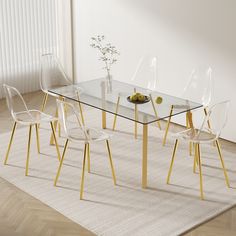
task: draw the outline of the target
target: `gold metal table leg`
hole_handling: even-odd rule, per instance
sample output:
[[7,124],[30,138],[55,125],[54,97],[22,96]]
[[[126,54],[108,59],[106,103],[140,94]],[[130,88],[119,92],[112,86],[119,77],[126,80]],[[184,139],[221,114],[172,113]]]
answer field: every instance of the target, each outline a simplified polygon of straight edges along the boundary
[[[54,126],[54,130],[56,133],[57,128],[58,120],[55,120],[53,126]],[[54,144],[54,140],[53,133],[51,135],[50,141],[50,145],[53,145]],[[56,108],[55,117],[58,118],[58,108]]]
[[[61,137],[61,125],[59,121],[58,122],[58,136]],[[67,117],[67,106],[68,105],[64,104],[64,110],[66,119]],[[60,97],[59,98],[60,100],[65,101],[65,98],[63,97],[64,98]]]
[[167,184],[169,184],[172,171],[174,161],[176,152],[178,145],[178,139],[176,139],[174,149],[173,151],[172,158],[168,173],[167,179],[166,183],[167,181]]
[[27,153],[26,166],[25,173],[26,177],[28,174],[29,164],[30,152],[31,138],[32,129],[32,125],[30,125],[29,128],[28,144]]
[[202,171],[201,157],[200,148],[200,144],[197,144],[197,147],[198,151],[197,149],[198,157],[199,170],[200,186],[200,196],[201,200],[204,200],[203,187]]
[[88,161],[87,159],[88,167],[88,173],[90,173],[90,145],[88,142],[87,147],[87,155]]
[[193,173],[196,173],[196,166],[198,163],[198,148],[196,142],[194,145],[194,158],[193,169]]
[[112,156],[110,148],[109,142],[110,141],[106,140],[107,149],[108,151],[110,164],[113,178],[114,185],[116,185],[116,177],[114,168],[112,160]]
[[226,183],[227,187],[230,187],[229,179],[227,173],[224,162],[222,154],[220,145],[218,140],[216,140],[216,144],[220,159],[221,163],[224,173]]
[[[78,102],[80,111],[81,120],[83,125],[85,125],[85,123],[84,119],[82,106],[80,102],[79,102]],[[80,100],[79,94],[77,91],[77,97],[78,101]]]
[[80,200],[84,199],[83,198],[84,181],[85,169],[86,159],[87,145],[88,144],[85,144],[84,151],[84,155],[82,169],[81,183],[80,194]]
[[104,111],[102,111],[102,128],[105,129],[106,129],[106,112]]
[[60,161],[60,162],[56,176],[55,180],[54,181],[54,186],[56,186],[58,179],[59,178],[62,166],[65,156],[65,155],[67,148],[69,140],[67,139],[65,144],[61,160]]
[[147,186],[147,163],[148,147],[148,124],[144,124],[143,127],[143,147],[142,156],[143,154],[142,161],[142,188],[146,188]]
[[163,146],[165,146],[168,132],[170,124],[171,118],[173,111],[174,107],[172,104],[169,116],[167,123],[167,124],[164,137],[163,140]]
[[40,152],[40,146],[39,133],[39,129],[38,124],[35,124],[36,135],[37,143],[37,150],[39,154]]
[[[189,110],[186,114],[186,124],[187,128],[191,128],[194,133],[194,127],[192,117],[192,112],[190,111]],[[192,155],[193,143],[191,142],[189,142],[189,153],[190,157]]]
[[[150,93],[150,98],[153,108],[156,118],[158,119],[158,113],[157,112],[154,101],[153,100],[152,96]],[[161,131],[161,125],[159,119],[157,122],[157,124],[158,126]]]
[[54,140],[55,144],[58,157],[59,162],[61,158],[58,144],[55,131],[53,125],[53,124],[54,123],[50,122],[52,133]]
[[48,98],[48,94],[46,92],[44,95],[43,102],[41,106],[41,112],[43,112],[45,108],[47,101]]
[[135,105],[135,120],[134,135],[135,139],[137,139],[137,133],[138,131],[137,132],[138,127],[138,123],[136,122],[138,119],[138,108],[136,103]]
[[[44,93],[44,96],[43,101],[41,107],[40,111],[41,109],[41,112],[44,112],[46,105],[48,97],[48,94],[46,93]],[[40,128],[40,124],[38,124],[38,128]]]
[[119,95],[117,101],[116,105],[116,109],[113,123],[113,132],[115,130],[117,117],[118,109],[119,107],[120,97]]

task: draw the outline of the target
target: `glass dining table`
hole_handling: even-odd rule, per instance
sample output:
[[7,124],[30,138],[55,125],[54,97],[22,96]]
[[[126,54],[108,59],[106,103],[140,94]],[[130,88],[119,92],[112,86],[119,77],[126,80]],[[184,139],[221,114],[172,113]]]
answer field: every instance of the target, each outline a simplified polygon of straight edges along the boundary
[[[82,104],[89,106],[101,111],[102,119],[102,128],[106,130],[106,113],[114,114],[114,123],[117,116],[132,121],[134,124],[134,129],[135,139],[137,136],[137,124],[141,124],[143,126],[142,141],[142,177],[141,184],[143,188],[147,187],[148,152],[148,125],[163,120],[168,119],[172,116],[178,115],[185,112],[189,118],[189,123],[192,124],[191,119],[191,111],[202,107],[202,105],[185,99],[173,96],[156,91],[152,91],[135,85],[115,80],[112,80],[112,83],[109,87],[109,92],[107,88],[107,80],[103,78],[80,82],[76,84],[58,87],[50,89],[49,92],[54,94],[60,97],[75,101]],[[136,92],[146,95],[148,99],[145,103],[138,104],[131,102],[129,98],[127,98]]]

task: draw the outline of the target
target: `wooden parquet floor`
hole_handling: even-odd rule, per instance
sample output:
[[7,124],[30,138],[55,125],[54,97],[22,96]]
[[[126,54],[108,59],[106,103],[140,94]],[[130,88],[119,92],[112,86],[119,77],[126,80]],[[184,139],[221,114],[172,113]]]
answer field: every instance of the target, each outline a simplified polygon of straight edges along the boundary
[[[94,234],[88,230],[70,220],[63,215],[28,194],[27,194],[5,180],[1,178],[0,179],[0,236],[93,236]],[[0,100],[0,129],[2,133],[11,130],[13,122],[5,105],[5,100]],[[37,92],[32,94],[28,94],[24,97],[30,107],[39,108],[39,105],[34,104],[41,104],[42,98],[42,92]],[[54,111],[55,104],[51,98],[46,112]]]
[[[92,236],[94,234],[81,226],[73,222],[58,212],[9,183],[0,177],[0,187],[1,191],[0,196],[0,236],[60,236]],[[236,206],[211,220],[193,229],[184,235],[189,236],[236,236]],[[5,100],[0,100],[0,127],[1,133],[10,131],[13,123],[5,104]],[[29,105],[29,107],[38,108],[42,100],[42,92],[36,92],[23,96]],[[221,142],[223,149],[236,152],[236,144],[225,141]],[[55,102],[50,98],[46,111],[50,113],[55,110]]]
[[72,236],[81,235],[91,236],[95,234],[93,234],[84,228],[77,224],[73,222],[61,214],[54,210],[49,207],[38,200],[25,193],[6,181],[0,178],[0,187],[1,191],[0,198],[0,236],[31,236],[35,235],[54,236],[63,236],[68,235]]

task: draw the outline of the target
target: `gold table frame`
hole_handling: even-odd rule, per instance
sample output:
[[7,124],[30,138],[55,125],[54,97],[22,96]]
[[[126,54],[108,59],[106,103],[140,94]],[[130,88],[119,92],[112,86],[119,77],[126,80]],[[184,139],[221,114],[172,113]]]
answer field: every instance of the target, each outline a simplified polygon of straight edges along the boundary
[[[152,102],[152,112],[154,108],[154,113],[155,119],[150,122],[141,122],[134,120],[136,128],[138,122],[143,125],[142,142],[142,179],[141,184],[142,188],[147,188],[148,181],[147,177],[148,163],[148,126],[150,123],[159,122],[160,120],[167,119],[171,116],[177,115],[185,112],[188,117],[190,127],[193,127],[191,110],[193,110],[201,107],[203,105],[192,102],[195,106],[191,108],[191,106],[187,107],[184,107],[182,111],[176,114],[167,114],[163,117],[157,117],[157,113],[155,109],[153,101]],[[102,111],[102,129],[106,129],[107,125],[106,112],[111,113],[118,116],[129,119],[128,117],[125,117],[115,111],[116,106],[116,102],[114,102],[114,111],[107,110],[106,106],[103,105],[106,100],[103,94],[105,93],[104,87],[102,85],[102,95],[96,98],[103,104],[100,108],[93,104],[91,104],[87,101],[83,100],[82,96],[79,96],[73,97],[69,95],[69,86],[64,86],[62,87],[50,90],[51,93],[54,93],[61,97],[73,100],[79,102],[79,104],[87,105]],[[93,81],[96,83],[100,82],[100,85],[105,82],[102,78],[89,81],[81,82],[74,86],[83,86],[83,83],[90,82],[90,86]],[[191,102],[181,98],[177,98],[166,94],[162,95],[172,98],[176,98],[177,100],[181,100],[188,103]],[[122,83],[128,86],[132,86],[123,82],[117,81],[112,82]],[[71,91],[74,91],[73,84],[71,88]],[[65,94],[63,94],[63,88],[65,88]],[[170,107],[174,106],[170,103]],[[157,92],[156,90],[151,92]],[[145,89],[140,87],[139,87],[141,89]],[[138,86],[132,85],[136,87]],[[147,116],[150,114],[146,114]]]

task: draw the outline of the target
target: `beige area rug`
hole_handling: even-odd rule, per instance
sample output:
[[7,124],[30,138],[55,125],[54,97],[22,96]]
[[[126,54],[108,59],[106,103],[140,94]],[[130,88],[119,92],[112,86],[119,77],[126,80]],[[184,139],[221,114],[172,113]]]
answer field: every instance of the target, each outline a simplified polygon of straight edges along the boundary
[[[236,203],[236,154],[223,151],[232,187],[230,189],[226,187],[215,147],[211,146],[202,147],[205,201],[199,200],[199,176],[192,173],[193,160],[188,155],[186,142],[179,145],[170,185],[166,185],[166,178],[171,156],[174,140],[169,139],[167,147],[162,147],[161,143],[163,134],[156,126],[150,126],[149,134],[148,183],[149,189],[141,189],[141,163],[142,143],[141,136],[134,140],[133,135],[133,123],[122,118],[118,118],[117,124],[118,132],[106,131],[113,134],[111,144],[118,185],[114,187],[111,175],[105,143],[96,143],[91,146],[91,174],[86,173],[85,184],[84,200],[79,200],[81,169],[83,153],[83,144],[79,145],[71,144],[68,150],[59,180],[59,187],[53,187],[53,181],[58,166],[58,162],[54,146],[49,146],[50,131],[48,126],[42,126],[40,135],[41,141],[41,150],[43,154],[38,155],[36,150],[35,133],[33,132],[29,177],[24,177],[28,129],[24,128],[17,130],[7,166],[0,164],[0,176],[24,191],[45,203],[79,224],[99,235],[128,235],[178,235],[229,208]],[[94,127],[101,127],[100,111],[94,110],[86,113],[86,123]],[[3,161],[10,133],[0,135],[0,153]],[[62,150],[65,141],[62,137],[59,141]],[[112,117],[108,117],[108,126],[111,127]],[[141,126],[139,132],[141,134]]]

